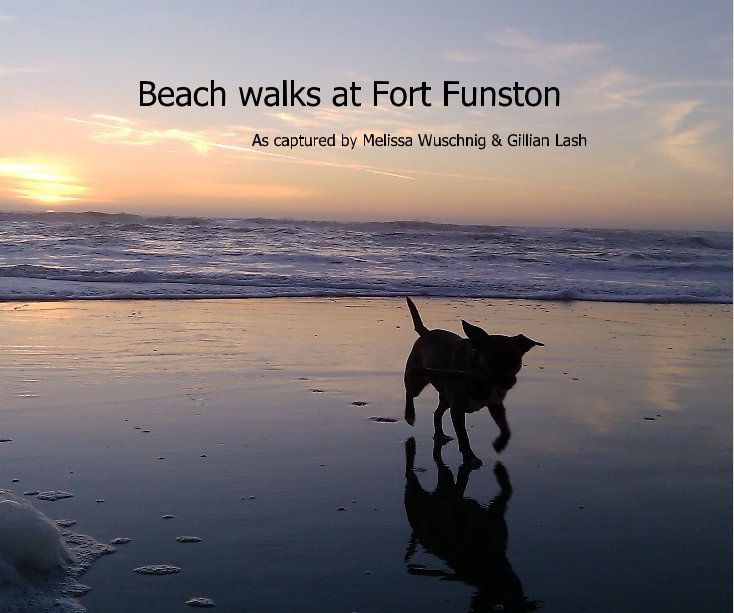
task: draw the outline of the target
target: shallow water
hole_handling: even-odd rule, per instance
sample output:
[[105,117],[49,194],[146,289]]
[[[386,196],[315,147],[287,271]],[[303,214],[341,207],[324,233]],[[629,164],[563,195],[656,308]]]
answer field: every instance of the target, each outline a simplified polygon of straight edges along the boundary
[[[506,402],[514,438],[499,458],[490,446],[497,429],[484,411],[468,418],[470,439],[486,466],[465,475],[454,441],[442,448],[442,466],[433,458],[431,415],[436,396],[428,390],[418,398],[416,427],[371,418],[402,418],[402,367],[415,336],[402,300],[298,300],[277,299],[236,301],[4,303],[0,305],[0,438],[13,439],[0,444],[0,486],[15,491],[67,491],[75,496],[55,501],[32,500],[35,507],[53,519],[77,519],[74,530],[104,542],[123,536],[132,540],[93,564],[81,580],[93,589],[78,600],[91,611],[188,611],[191,597],[207,597],[222,611],[490,611],[501,602],[507,611],[528,610],[534,601],[549,611],[725,611],[731,605],[731,394],[731,307],[724,305],[650,305],[424,300],[417,303],[427,325],[457,330],[462,317],[497,332],[524,333],[546,344],[526,355],[525,366]],[[158,564],[181,568],[175,575],[142,575],[133,569]],[[416,443],[415,470],[406,472],[412,437]],[[500,458],[512,488],[494,466]],[[176,542],[179,536],[198,536],[199,542]]]

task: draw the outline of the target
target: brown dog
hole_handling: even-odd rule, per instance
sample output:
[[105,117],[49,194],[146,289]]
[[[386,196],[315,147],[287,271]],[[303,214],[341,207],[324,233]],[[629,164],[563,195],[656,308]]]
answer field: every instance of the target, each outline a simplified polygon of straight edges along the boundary
[[483,465],[471,449],[466,429],[464,416],[486,406],[500,429],[500,435],[492,444],[498,453],[505,448],[510,437],[503,400],[506,394],[516,383],[516,376],[521,368],[523,355],[533,347],[544,345],[521,334],[513,337],[487,334],[484,330],[462,320],[462,325],[468,339],[442,329],[430,330],[425,327],[413,302],[406,298],[418,337],[407,360],[404,378],[406,393],[405,420],[412,426],[415,420],[414,400],[429,383],[439,392],[439,402],[434,414],[434,437],[437,442],[444,443],[452,439],[443,432],[442,419],[445,412],[449,410],[464,461],[473,468]]

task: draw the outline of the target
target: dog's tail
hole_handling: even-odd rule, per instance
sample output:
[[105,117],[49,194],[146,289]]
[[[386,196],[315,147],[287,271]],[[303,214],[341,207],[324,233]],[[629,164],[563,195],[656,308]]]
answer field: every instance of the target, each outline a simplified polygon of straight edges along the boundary
[[413,321],[415,330],[420,337],[429,332],[429,331],[423,323],[416,307],[410,298],[406,297],[407,302],[409,310],[411,314]]

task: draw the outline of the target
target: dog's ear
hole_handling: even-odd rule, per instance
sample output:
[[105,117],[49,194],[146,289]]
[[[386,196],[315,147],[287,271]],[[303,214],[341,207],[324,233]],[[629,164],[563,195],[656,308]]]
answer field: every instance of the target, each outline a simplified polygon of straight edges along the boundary
[[521,334],[514,336],[515,342],[522,352],[523,354],[530,350],[533,346],[544,346],[544,344],[540,342],[535,341]]
[[462,326],[465,333],[473,346],[477,349],[483,346],[489,338],[489,336],[482,328],[472,325],[462,319]]

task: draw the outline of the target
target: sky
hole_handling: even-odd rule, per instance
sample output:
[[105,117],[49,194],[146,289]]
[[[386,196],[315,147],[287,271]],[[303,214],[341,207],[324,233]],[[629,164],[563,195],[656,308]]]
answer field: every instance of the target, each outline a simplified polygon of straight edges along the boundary
[[[4,1],[0,6],[0,210],[92,210],[148,214],[358,220],[408,219],[465,223],[577,227],[732,229],[732,6],[730,1],[626,0],[416,2],[188,1]],[[456,80],[467,87],[557,87],[559,106],[464,106],[455,96],[444,106],[443,82]],[[212,81],[225,90],[225,105],[182,107],[140,106],[140,81],[152,81],[159,88],[209,87]],[[242,106],[237,88],[280,87],[284,80],[319,89],[319,105]],[[394,105],[383,95],[375,106],[371,95],[376,81],[407,89],[427,84],[426,105]],[[485,136],[487,147],[419,147],[417,134]],[[274,138],[335,134],[336,147],[275,147]],[[364,134],[412,137],[413,147],[378,147],[363,143]],[[548,147],[510,147],[511,133],[548,137]],[[336,106],[331,102],[336,87],[359,86],[353,106]],[[556,135],[585,137],[585,147],[556,147]],[[354,149],[340,146],[342,134],[358,139]],[[256,134],[269,139],[268,146],[253,143]],[[491,146],[492,135],[497,135],[503,146]]]

